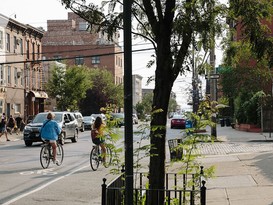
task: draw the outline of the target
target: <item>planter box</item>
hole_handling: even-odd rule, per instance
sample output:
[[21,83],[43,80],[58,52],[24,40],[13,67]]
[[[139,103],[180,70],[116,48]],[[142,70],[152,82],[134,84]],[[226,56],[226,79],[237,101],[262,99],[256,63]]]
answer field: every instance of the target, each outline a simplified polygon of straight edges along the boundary
[[236,129],[240,131],[255,132],[261,132],[261,128],[260,128],[255,125],[249,124],[237,124],[235,125],[235,129]]

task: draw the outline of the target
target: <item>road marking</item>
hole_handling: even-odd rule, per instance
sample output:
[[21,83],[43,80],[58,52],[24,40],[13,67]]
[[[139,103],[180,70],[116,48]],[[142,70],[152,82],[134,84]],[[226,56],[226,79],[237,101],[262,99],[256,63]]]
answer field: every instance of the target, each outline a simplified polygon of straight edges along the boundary
[[52,168],[48,169],[44,169],[35,171],[30,171],[20,172],[21,175],[26,175],[24,176],[28,175],[31,175],[37,173],[35,174],[42,175],[55,175],[59,172],[54,171],[54,169]]
[[2,204],[3,205],[8,205],[17,201],[18,200],[27,196],[41,190],[54,183],[60,180],[77,172],[87,167],[89,167],[89,165],[87,166],[88,165],[84,166],[75,170],[74,170],[67,174],[63,176],[61,176],[41,186],[31,191],[27,192],[12,199]]

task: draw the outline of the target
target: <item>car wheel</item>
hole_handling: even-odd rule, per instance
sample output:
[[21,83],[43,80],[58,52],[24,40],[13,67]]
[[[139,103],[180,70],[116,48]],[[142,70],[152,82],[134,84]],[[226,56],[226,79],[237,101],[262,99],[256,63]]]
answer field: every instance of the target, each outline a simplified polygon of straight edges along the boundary
[[25,145],[29,147],[30,146],[32,146],[32,142],[30,141],[25,141]]
[[74,143],[78,141],[78,132],[79,131],[75,130],[74,137],[70,140]]
[[84,123],[83,123],[81,128],[81,132],[84,132],[85,130]]
[[59,139],[58,139],[60,144],[63,145],[65,144],[64,135],[63,133],[59,135]]

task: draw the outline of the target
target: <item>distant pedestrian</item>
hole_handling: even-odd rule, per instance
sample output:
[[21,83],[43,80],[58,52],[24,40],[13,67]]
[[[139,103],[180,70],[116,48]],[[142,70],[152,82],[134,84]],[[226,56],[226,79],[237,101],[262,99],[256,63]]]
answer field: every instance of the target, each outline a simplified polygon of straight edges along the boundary
[[14,130],[16,123],[16,122],[12,115],[11,114],[7,123],[7,129],[10,134],[12,134],[12,133]]
[[24,123],[22,118],[20,114],[20,112],[16,118],[15,117],[16,124],[16,128],[17,126],[16,131],[17,136],[22,130],[23,125]]
[[7,135],[6,122],[7,124],[5,113],[3,113],[1,118],[0,125],[0,139],[2,135],[5,134],[7,142],[8,141],[10,141]]

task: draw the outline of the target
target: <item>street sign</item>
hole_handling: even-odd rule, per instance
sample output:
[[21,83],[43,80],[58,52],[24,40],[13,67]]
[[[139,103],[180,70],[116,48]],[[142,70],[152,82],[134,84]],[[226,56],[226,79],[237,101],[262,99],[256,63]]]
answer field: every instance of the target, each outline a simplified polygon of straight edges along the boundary
[[207,75],[206,73],[205,78],[206,79],[219,79],[220,75],[218,74],[213,74]]

